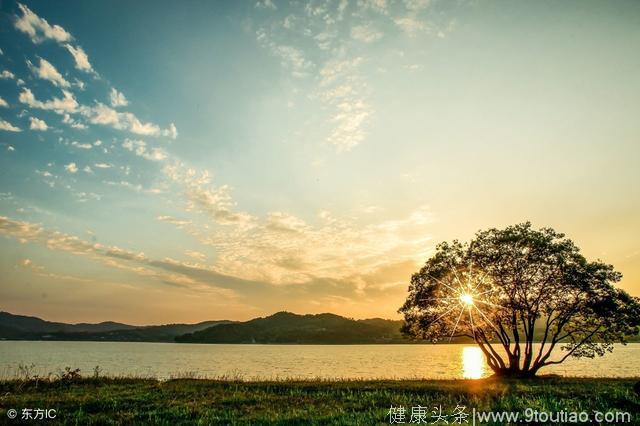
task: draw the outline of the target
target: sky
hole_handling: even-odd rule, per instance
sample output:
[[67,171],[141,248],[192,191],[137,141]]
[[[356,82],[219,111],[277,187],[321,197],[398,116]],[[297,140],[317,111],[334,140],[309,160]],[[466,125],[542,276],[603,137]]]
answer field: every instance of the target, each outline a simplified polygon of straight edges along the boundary
[[397,318],[411,278],[440,241],[469,240],[479,230],[530,221],[537,227],[550,226],[574,240],[587,258],[613,264],[624,276],[619,287],[640,296],[640,71],[640,2],[635,1],[347,0],[293,1],[262,0],[237,2],[111,1],[0,1],[0,310],[68,322],[122,321],[138,325],[223,319],[243,320],[284,310],[300,313],[331,312],[354,318]]

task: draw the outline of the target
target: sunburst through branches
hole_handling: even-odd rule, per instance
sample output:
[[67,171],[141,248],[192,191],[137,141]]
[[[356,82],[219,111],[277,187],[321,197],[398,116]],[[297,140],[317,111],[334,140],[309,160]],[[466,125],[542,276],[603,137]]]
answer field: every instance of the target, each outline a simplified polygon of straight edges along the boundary
[[468,267],[457,268],[451,267],[449,274],[439,278],[428,276],[439,284],[438,290],[433,293],[427,303],[430,314],[430,325],[446,330],[450,342],[454,337],[463,335],[474,338],[479,331],[486,335],[498,331],[490,318],[495,317],[496,311],[504,308],[496,303],[497,299],[496,287],[486,274],[469,264]]

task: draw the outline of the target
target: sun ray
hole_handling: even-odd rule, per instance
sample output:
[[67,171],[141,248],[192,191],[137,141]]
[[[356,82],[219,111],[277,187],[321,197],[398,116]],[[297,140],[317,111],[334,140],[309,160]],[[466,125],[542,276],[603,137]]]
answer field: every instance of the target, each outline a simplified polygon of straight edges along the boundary
[[472,330],[473,335],[475,341],[475,334],[476,336],[475,327],[473,320],[471,308],[469,307],[468,311],[469,315],[470,323]]
[[477,282],[473,289],[475,291],[480,285],[485,283],[485,278],[486,278],[488,274],[486,272],[482,272],[482,275]]
[[433,321],[431,321],[431,324],[435,323],[451,312],[454,308],[454,306],[447,311],[445,312]]
[[[491,282],[488,274],[480,270],[474,270],[472,261],[468,263],[468,268],[463,268],[459,271],[454,267],[449,259],[452,271],[444,280],[431,276],[432,279],[441,285],[440,293],[444,297],[435,297],[420,299],[426,301],[432,301],[433,306],[445,311],[430,323],[436,323],[449,314],[453,323],[453,316],[457,316],[449,337],[450,342],[463,321],[462,316],[467,312],[469,324],[475,340],[476,333],[484,327],[491,327],[492,331],[499,333],[498,328],[478,304],[502,309],[506,309],[482,297],[493,293],[495,289],[491,287]],[[455,315],[456,304],[460,305],[459,313]],[[474,310],[476,311],[480,319],[474,320]]]
[[475,308],[482,316],[492,327],[497,333],[500,333],[499,329],[495,325],[477,306],[474,306]]
[[453,335],[454,335],[458,325],[463,313],[464,313],[464,307],[461,307],[460,313],[454,326],[451,334],[449,340],[449,342],[451,342]]
[[458,300],[459,297],[430,297],[432,298],[428,298],[418,299],[418,301],[422,301],[437,300]]
[[433,277],[434,276],[429,276],[429,277],[434,279],[435,280],[440,284],[448,288],[452,291],[457,292],[459,292],[459,290],[453,288],[437,278]]
[[449,263],[454,274],[455,279],[458,283],[461,289],[465,286],[464,285],[460,279],[457,273],[457,268],[454,267],[451,263],[451,261],[449,261]]
[[503,306],[502,306],[489,302],[479,299],[476,300],[476,301],[490,306],[502,309],[507,309]]
[[490,293],[494,291],[494,289],[491,289],[480,293],[476,293],[475,292],[474,297],[481,296],[485,294]]

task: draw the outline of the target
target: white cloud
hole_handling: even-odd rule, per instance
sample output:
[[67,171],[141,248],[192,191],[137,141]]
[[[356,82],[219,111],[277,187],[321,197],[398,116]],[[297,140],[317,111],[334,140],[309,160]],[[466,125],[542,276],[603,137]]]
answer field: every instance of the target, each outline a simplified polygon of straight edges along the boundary
[[169,137],[174,140],[177,138],[178,134],[178,132],[176,126],[175,127],[174,123],[170,123],[169,128],[164,130],[163,133],[164,136]]
[[[37,224],[21,221],[15,221],[6,217],[0,216],[0,235],[14,238],[22,242],[31,242],[40,244],[52,250],[57,250],[88,258],[113,268],[137,274],[143,277],[156,279],[161,282],[210,293],[217,297],[235,297],[235,293],[227,288],[232,284],[237,284],[238,280],[221,274],[211,268],[197,267],[188,264],[184,264],[168,258],[160,260],[150,259],[142,253],[86,241],[76,236],[46,229]],[[97,194],[77,193],[78,201],[83,201],[100,198]]]
[[75,47],[69,44],[65,44],[66,49],[70,52],[74,59],[76,68],[79,70],[87,72],[94,72],[87,55],[84,51],[79,45]]
[[47,110],[52,110],[62,115],[65,112],[75,112],[79,105],[71,93],[65,90],[62,91],[64,97],[62,99],[58,98],[54,98],[48,101],[43,102],[36,99],[31,90],[27,88],[23,88],[23,90],[19,96],[19,100],[21,103],[29,105],[30,107]]
[[50,25],[45,19],[41,18],[33,12],[26,6],[22,4],[17,4],[22,13],[22,16],[17,18],[15,23],[15,27],[28,35],[34,43],[39,43],[47,39],[50,39],[60,43],[68,41],[73,37],[59,25]]
[[132,182],[124,181],[124,180],[119,182],[111,181],[103,181],[103,183],[112,186],[119,186],[133,190],[139,192],[141,192],[143,189],[142,185],[138,184],[137,185],[130,183]]
[[46,131],[48,128],[48,126],[44,120],[39,119],[35,117],[30,117],[30,128],[31,130],[42,131]]
[[26,61],[29,68],[34,74],[41,79],[49,81],[56,86],[66,88],[70,87],[70,83],[63,77],[51,63],[44,59],[40,58],[38,67],[34,66],[30,61]]
[[314,39],[317,43],[318,47],[322,50],[329,50],[332,46],[333,41],[335,38],[335,34],[333,34],[326,32],[321,32],[314,37]]
[[179,184],[184,188],[184,192],[187,203],[187,210],[202,213],[208,216],[220,225],[234,225],[240,228],[247,228],[251,227],[254,220],[252,216],[244,212],[238,212],[234,210],[235,203],[233,201],[230,194],[230,188],[225,185],[217,187],[211,185],[209,173],[205,171],[199,174],[194,169],[185,169],[181,163],[176,165],[168,165],[164,168],[164,172],[170,179]]
[[68,124],[70,127],[78,129],[85,129],[88,127],[87,126],[83,124],[78,122],[69,115],[69,114],[65,113],[63,117],[63,123]]
[[256,32],[256,37],[258,42],[267,48],[268,48],[271,54],[279,58],[281,64],[284,68],[289,69],[294,77],[299,78],[306,77],[314,67],[314,63],[306,58],[301,50],[295,47],[288,45],[282,45],[270,40],[266,31],[261,29]]
[[387,0],[358,0],[357,4],[357,8],[362,11],[366,11],[371,10],[384,15],[388,14],[388,4]]
[[91,166],[85,166],[83,169],[84,172],[88,174],[92,174],[93,172],[93,170],[89,167]]
[[425,9],[430,5],[431,1],[432,0],[405,0],[404,2],[406,7],[408,10],[417,11]]
[[0,79],[14,79],[15,77],[15,75],[11,72],[7,70],[3,70],[1,74],[0,72]]
[[107,125],[119,130],[127,130],[133,133],[146,136],[172,136],[177,135],[177,131],[173,125],[166,129],[162,129],[157,125],[153,123],[140,121],[133,113],[127,112],[120,112],[104,104],[98,102],[92,107],[83,106],[80,110],[81,114],[87,117],[90,122],[94,124]]
[[137,140],[125,139],[122,145],[124,148],[135,153],[136,155],[144,158],[151,161],[161,161],[167,158],[167,155],[165,151],[159,148],[148,149],[145,142],[141,140]]
[[120,92],[116,89],[112,87],[110,94],[110,96],[111,106],[116,107],[127,106],[129,103],[124,94]]
[[402,18],[398,18],[394,20],[395,24],[399,27],[405,32],[412,37],[416,33],[422,31],[426,29],[425,23],[412,16],[407,16]]
[[351,32],[351,37],[357,40],[369,43],[379,40],[384,35],[379,31],[373,29],[370,24],[368,25],[360,25],[352,27]]
[[146,151],[146,142],[145,142],[141,140],[133,140],[127,139],[123,142],[122,146],[126,149],[133,152],[136,152],[137,155],[141,155],[145,153]]
[[48,171],[44,171],[36,170],[35,173],[44,177],[50,177],[48,178],[55,177],[55,176]]
[[[316,279],[341,281],[363,292],[368,287],[398,285],[404,282],[430,249],[428,231],[433,219],[428,207],[421,207],[401,218],[360,225],[358,218],[341,219],[325,211],[319,213],[317,224],[311,224],[296,216],[285,212],[271,212],[262,222],[255,217],[251,227],[222,227],[215,230],[192,223],[180,224],[180,228],[216,250],[216,268],[229,275],[281,285],[301,283]],[[404,264],[401,271],[383,276],[380,271]]]
[[332,119],[337,125],[328,138],[328,142],[336,146],[339,151],[348,151],[363,141],[365,137],[365,133],[363,126],[370,115],[370,108],[363,100],[357,100],[353,101],[346,101],[342,102],[337,105],[338,110],[336,114]]
[[73,146],[80,149],[84,149],[87,150],[92,149],[93,146],[91,144],[87,143],[79,143],[78,141],[74,141],[70,144]]
[[8,131],[13,132],[19,132],[22,130],[21,129],[2,119],[0,119],[0,130]]
[[255,5],[256,8],[277,10],[277,8],[275,4],[274,4],[272,0],[258,0]]
[[164,215],[162,215],[157,217],[158,221],[170,223],[175,225],[179,227],[193,223],[189,220],[187,220],[176,218],[172,216]]
[[365,138],[365,124],[374,111],[365,100],[363,93],[368,92],[368,86],[359,75],[358,68],[362,61],[361,57],[350,60],[337,60],[327,62],[320,72],[320,98],[333,108],[334,112],[330,120],[334,126],[327,138],[327,142],[337,147],[338,151],[348,151],[362,142]]
[[7,102],[1,97],[0,98],[0,107],[7,107],[9,106]]
[[192,250],[186,250],[184,254],[199,261],[204,262],[207,258],[208,257],[204,254],[200,252]]
[[296,17],[293,15],[289,15],[283,20],[282,25],[285,29],[290,29],[293,27],[296,20]]
[[70,173],[76,173],[78,170],[76,163],[72,162],[64,166],[65,170]]

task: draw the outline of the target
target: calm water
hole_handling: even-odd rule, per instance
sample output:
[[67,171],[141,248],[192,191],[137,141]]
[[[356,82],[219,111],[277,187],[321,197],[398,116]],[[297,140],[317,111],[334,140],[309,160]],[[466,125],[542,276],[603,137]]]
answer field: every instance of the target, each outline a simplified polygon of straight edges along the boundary
[[[66,366],[81,369],[84,374],[91,374],[94,366],[99,365],[107,375],[133,375],[163,378],[194,375],[206,377],[231,376],[247,379],[296,378],[479,378],[490,374],[480,350],[474,346],[462,345],[346,345],[333,346],[315,345],[212,345],[157,343],[65,342],[42,342],[0,341],[0,376],[11,377],[15,375],[19,364],[35,365],[39,375],[58,371]],[[625,346],[617,346],[614,352],[593,360],[567,360],[563,365],[547,367],[542,372],[573,376],[612,377],[640,376],[640,343]]]

